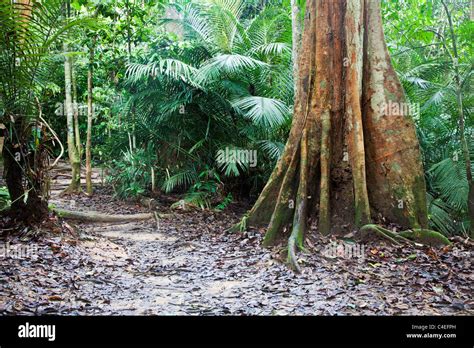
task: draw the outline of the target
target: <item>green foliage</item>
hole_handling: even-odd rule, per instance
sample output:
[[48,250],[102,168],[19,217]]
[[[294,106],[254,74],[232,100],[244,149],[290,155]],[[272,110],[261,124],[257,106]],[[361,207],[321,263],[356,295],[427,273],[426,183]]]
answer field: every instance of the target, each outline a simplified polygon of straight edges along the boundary
[[441,198],[450,206],[459,212],[467,212],[467,203],[468,187],[465,168],[465,162],[459,159],[455,161],[451,158],[447,158],[431,167],[429,173],[433,176],[432,178],[433,188],[438,191]]
[[192,177],[185,179],[190,173],[182,172],[183,176],[181,176],[182,180],[187,180],[188,183],[194,182],[194,183],[185,195],[183,199],[175,203],[171,206],[172,208],[189,206],[198,207],[202,209],[208,209],[212,208],[213,204],[218,203],[215,207],[216,210],[224,210],[232,201],[232,195],[230,192],[226,197],[222,197],[223,184],[218,174],[212,169],[206,167],[199,175],[197,179]]
[[123,152],[123,157],[119,160],[113,160],[112,172],[108,178],[108,182],[111,183],[117,196],[123,198],[135,198],[145,193],[148,189],[151,182],[151,173],[150,169],[153,164],[153,156],[150,151],[143,150],[144,149],[138,149],[134,152],[128,151]]
[[[268,6],[255,17],[243,19],[241,15],[244,7],[243,2],[236,0],[220,1],[216,0],[208,3],[188,2],[173,4],[179,18],[163,20],[159,25],[176,25],[183,28],[183,36],[178,39],[180,44],[176,46],[174,39],[166,35],[158,36],[153,48],[146,55],[127,65],[126,76],[123,86],[127,95],[119,107],[124,122],[110,143],[110,147],[115,149],[128,145],[128,134],[135,128],[137,147],[151,142],[157,151],[156,170],[159,178],[164,178],[160,184],[165,193],[188,191],[187,202],[202,207],[210,207],[209,198],[219,194],[213,188],[228,183],[238,176],[241,183],[252,182],[252,194],[257,194],[263,185],[280,153],[291,122],[293,87],[291,61],[291,21],[283,8]],[[247,150],[258,149],[257,168],[251,168],[247,162],[217,162],[215,153],[226,148]],[[208,179],[201,181],[203,172],[219,174],[223,176],[211,184]]]
[[168,176],[164,182],[162,188],[165,193],[170,193],[178,187],[185,188],[191,186],[192,183],[196,181],[196,172],[192,168],[188,170],[180,171],[171,176]]
[[264,126],[275,127],[283,124],[287,116],[288,118],[289,112],[288,107],[282,102],[276,99],[257,96],[250,96],[241,98],[233,102],[233,107],[237,109],[244,117],[248,117],[255,123]]
[[1,187],[0,188],[0,211],[7,209],[10,205],[11,201],[10,200],[10,196],[7,187],[3,186]]
[[[453,62],[452,42],[445,10],[440,1],[435,2],[418,0],[397,1],[387,0],[383,9],[386,19],[385,32],[395,67],[399,75],[409,101],[419,105],[420,114],[414,116],[422,151],[428,189],[428,208],[431,227],[447,235],[462,233],[470,228],[467,213],[468,187],[465,162],[461,149],[459,126],[459,110],[457,106],[455,79],[456,72]],[[474,27],[469,19],[469,1],[447,1],[453,20],[454,29],[457,40],[459,58],[458,65],[462,88],[461,92],[465,123],[465,138],[473,139],[474,120],[472,116],[473,104],[471,85],[473,73],[472,50],[472,37]],[[471,140],[470,156],[472,164],[474,147]],[[471,40],[466,39],[470,32]]]
[[[38,107],[35,97],[40,98],[42,91],[57,90],[50,80],[50,61],[52,57],[51,52],[59,41],[65,39],[67,34],[78,27],[92,27],[93,22],[86,19],[68,20],[64,15],[63,0],[45,0],[40,2],[36,1],[29,5],[14,2],[4,1],[0,3],[0,22],[2,26],[0,38],[0,74],[2,78],[2,84],[0,84],[0,110],[2,116],[14,114],[31,117]],[[27,20],[25,19],[22,11],[31,11]],[[10,122],[9,118],[3,118],[4,123]]]
[[233,198],[233,197],[231,193],[229,193],[215,208],[215,210],[220,211],[224,210],[231,202],[232,204]]
[[[245,2],[237,0],[215,1],[182,1],[172,4],[177,16],[161,20],[156,27],[156,33],[146,50],[127,64],[123,89],[123,102],[115,104],[122,122],[109,142],[111,151],[129,147],[129,134],[135,126],[138,147],[152,142],[157,154],[155,165],[163,192],[188,192],[187,203],[202,207],[210,207],[212,190],[202,182],[201,173],[210,169],[221,176],[219,182],[230,191],[243,186],[256,196],[282,152],[291,123],[293,88],[291,56],[291,19],[289,2]],[[458,233],[466,229],[467,186],[460,147],[456,98],[450,36],[447,30],[447,17],[441,3],[421,0],[384,0],[382,5],[385,34],[394,64],[404,87],[408,101],[419,106],[419,113],[414,116],[421,145],[429,193],[428,206],[431,227],[448,234]],[[469,17],[467,1],[449,2],[457,37],[467,138],[472,134],[472,94],[470,90],[472,75],[472,46],[469,41],[474,29]],[[258,150],[258,163],[256,169],[241,160],[218,162],[216,153],[225,149]],[[164,31],[158,28],[172,24],[181,29]],[[460,154],[459,161],[452,160],[455,153]]]

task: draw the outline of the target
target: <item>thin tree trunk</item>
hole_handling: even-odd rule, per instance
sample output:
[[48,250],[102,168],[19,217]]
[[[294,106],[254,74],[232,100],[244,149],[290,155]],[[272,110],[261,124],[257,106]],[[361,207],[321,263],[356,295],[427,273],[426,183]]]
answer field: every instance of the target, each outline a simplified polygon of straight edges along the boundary
[[78,153],[79,158],[81,159],[82,157],[82,148],[80,135],[79,122],[79,107],[77,99],[77,91],[76,76],[73,66],[74,68],[74,61],[75,60],[71,59],[71,76],[73,96],[74,123],[74,128],[75,142]]
[[156,190],[155,177],[155,173],[154,169],[153,164],[152,164],[150,172],[151,178],[151,188],[153,194]]
[[89,54],[89,65],[87,82],[88,84],[88,109],[87,124],[86,147],[86,191],[88,195],[93,195],[92,177],[91,156],[91,141],[92,123],[94,115],[93,111],[93,72],[94,54],[96,39],[94,36],[90,49]]
[[[129,0],[126,0],[125,3],[126,7],[127,25],[127,59],[128,63],[130,63],[131,57],[131,10]],[[134,110],[133,106],[131,112],[132,125],[131,140],[130,144],[131,152],[135,149],[136,149],[136,127],[135,123],[136,123]],[[129,136],[130,138],[130,133]]]
[[[24,219],[33,222],[39,222],[48,215],[49,183],[50,181],[48,169],[49,163],[49,155],[46,148],[41,139],[36,138],[34,151],[29,152],[25,159],[28,163],[26,168],[35,174],[28,178],[27,187],[27,197],[26,206],[24,212]],[[39,127],[40,133],[34,136],[43,136],[45,130],[41,123],[37,121],[35,127]],[[39,111],[41,117],[41,107],[39,106],[40,110]]]
[[69,159],[72,169],[72,176],[70,185],[65,191],[65,193],[76,193],[80,191],[80,160],[78,150],[75,143],[74,122],[74,112],[72,98],[72,84],[71,79],[72,63],[71,58],[68,54],[68,48],[67,44],[64,44],[65,62],[64,60],[65,80],[65,105],[67,120],[67,139]]

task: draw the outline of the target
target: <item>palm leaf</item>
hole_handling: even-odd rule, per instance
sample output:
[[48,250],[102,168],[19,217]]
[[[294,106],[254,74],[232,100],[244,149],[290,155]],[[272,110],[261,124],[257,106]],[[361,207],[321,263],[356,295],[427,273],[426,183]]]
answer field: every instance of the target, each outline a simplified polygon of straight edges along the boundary
[[264,126],[274,127],[284,123],[289,114],[289,109],[284,103],[277,99],[255,96],[252,96],[239,99],[233,101],[232,106],[244,115],[244,117],[251,119],[255,123]]

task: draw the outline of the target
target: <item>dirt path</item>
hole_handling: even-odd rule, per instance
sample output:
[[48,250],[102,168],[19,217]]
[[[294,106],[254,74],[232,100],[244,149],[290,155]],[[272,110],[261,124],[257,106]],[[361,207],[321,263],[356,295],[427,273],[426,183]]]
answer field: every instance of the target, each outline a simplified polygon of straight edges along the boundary
[[[104,314],[204,315],[213,314],[256,315],[260,314],[271,315],[299,314],[303,315],[386,314],[472,314],[472,250],[461,244],[445,250],[402,248],[380,244],[363,244],[363,258],[341,258],[327,252],[336,243],[327,239],[309,241],[308,248],[311,254],[301,256],[303,274],[295,274],[279,261],[280,255],[277,250],[268,250],[260,247],[262,232],[255,230],[242,234],[224,233],[225,229],[238,220],[242,210],[235,208],[226,213],[208,212],[177,212],[174,218],[158,221],[150,221],[116,224],[95,223],[71,225],[81,231],[78,238],[51,237],[36,244],[37,248],[30,257],[20,259],[0,258],[0,314],[63,314],[67,315]],[[129,214],[149,211],[145,208],[116,200],[104,189],[98,189],[94,197],[59,198],[58,194],[69,179],[56,176],[51,202],[59,207],[84,211],[93,210],[109,213]],[[97,170],[94,178],[99,187],[101,180]],[[165,205],[158,208],[170,212]]]

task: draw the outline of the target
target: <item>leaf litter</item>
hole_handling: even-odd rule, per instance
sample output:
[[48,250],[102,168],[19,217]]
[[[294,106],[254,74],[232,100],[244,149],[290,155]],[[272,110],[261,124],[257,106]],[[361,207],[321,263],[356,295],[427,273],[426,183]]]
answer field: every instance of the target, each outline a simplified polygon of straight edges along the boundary
[[[36,248],[34,254],[22,258],[0,257],[0,315],[314,315],[472,315],[474,302],[472,297],[473,273],[472,264],[473,244],[455,236],[453,246],[438,249],[422,246],[393,246],[380,241],[371,241],[364,244],[364,258],[346,258],[323,253],[331,244],[345,242],[334,237],[312,236],[306,240],[307,253],[299,253],[302,274],[296,274],[285,265],[285,256],[281,248],[266,249],[261,247],[263,231],[253,229],[243,233],[224,232],[245,212],[245,207],[232,205],[224,212],[202,211],[183,211],[176,213],[173,218],[160,220],[158,227],[155,221],[131,222],[120,224],[91,223],[79,225],[64,221],[62,231],[50,231],[29,241],[22,241],[20,237],[3,236],[1,242],[13,246],[34,244]],[[93,197],[76,197],[74,205],[77,210],[94,210],[114,214],[146,213],[145,207],[117,200],[106,190],[99,190]],[[68,199],[56,198],[55,205],[67,207]],[[169,210],[164,205],[157,208],[163,211]]]

